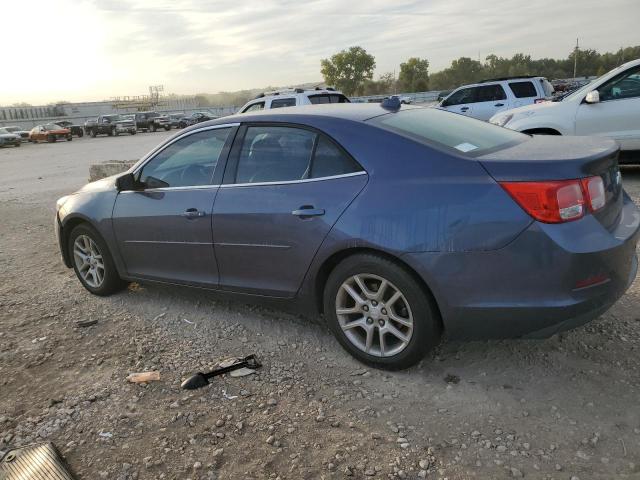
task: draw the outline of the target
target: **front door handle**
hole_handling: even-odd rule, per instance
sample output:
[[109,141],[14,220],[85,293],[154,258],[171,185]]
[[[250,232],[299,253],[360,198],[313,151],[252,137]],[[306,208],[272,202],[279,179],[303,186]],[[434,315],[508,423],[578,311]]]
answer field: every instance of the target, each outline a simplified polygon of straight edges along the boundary
[[461,108],[460,110],[464,112],[468,110],[470,108],[468,107],[461,107]]
[[500,107],[504,106],[504,104],[502,103],[498,103],[493,106]]
[[309,205],[305,205],[296,210],[292,211],[292,215],[300,217],[301,219],[308,218],[316,216],[321,216],[325,214],[325,209],[317,209]]
[[189,208],[182,213],[182,216],[186,217],[188,219],[192,219],[202,217],[204,217],[206,213],[195,208]]

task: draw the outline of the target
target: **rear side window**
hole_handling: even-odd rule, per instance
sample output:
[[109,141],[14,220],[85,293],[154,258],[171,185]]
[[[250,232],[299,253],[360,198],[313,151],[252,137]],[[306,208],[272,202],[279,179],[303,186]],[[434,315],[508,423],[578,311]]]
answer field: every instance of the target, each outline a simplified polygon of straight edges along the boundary
[[319,94],[315,95],[311,95],[308,97],[309,101],[313,104],[317,104],[340,103],[350,103],[349,99],[341,94]]
[[363,169],[350,157],[344,153],[335,145],[324,136],[320,136],[317,143],[314,156],[312,162],[310,178],[320,178],[330,176],[354,173]]
[[292,127],[264,126],[247,127],[240,152],[236,176],[236,183],[282,182],[326,177],[362,171],[360,165],[324,136],[309,130]]
[[507,99],[506,94],[502,86],[498,84],[488,85],[474,87],[475,93],[475,102],[486,102],[502,100]]
[[529,137],[524,134],[461,115],[433,108],[418,108],[382,115],[369,120],[373,124],[425,144],[453,149],[457,152],[474,156],[526,140]]
[[285,98],[281,99],[275,99],[271,101],[271,108],[279,108],[284,107],[295,106],[296,104],[296,99],[294,98]]
[[509,87],[517,98],[522,98],[535,97],[538,95],[534,85],[531,81],[523,81],[519,82],[513,82],[509,83]]

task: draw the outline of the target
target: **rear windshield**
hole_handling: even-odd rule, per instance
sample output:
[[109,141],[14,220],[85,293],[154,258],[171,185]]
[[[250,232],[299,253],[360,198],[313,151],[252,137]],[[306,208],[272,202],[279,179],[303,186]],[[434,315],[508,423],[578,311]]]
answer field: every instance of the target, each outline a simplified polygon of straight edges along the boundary
[[383,128],[426,144],[453,149],[457,152],[474,156],[497,150],[525,140],[529,138],[524,134],[494,125],[462,115],[433,108],[416,108],[383,115],[368,120],[373,124]]

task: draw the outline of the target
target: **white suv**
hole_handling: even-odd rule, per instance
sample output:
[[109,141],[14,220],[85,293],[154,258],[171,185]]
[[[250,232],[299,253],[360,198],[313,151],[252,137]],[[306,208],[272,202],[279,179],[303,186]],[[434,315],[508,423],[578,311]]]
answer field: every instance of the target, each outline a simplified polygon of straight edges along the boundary
[[488,120],[497,113],[506,110],[543,101],[552,96],[554,92],[553,86],[543,77],[531,77],[524,76],[486,80],[478,84],[466,85],[458,88],[453,91],[438,104],[438,108],[473,117],[482,120]]
[[618,141],[621,146],[621,161],[640,157],[640,58],[620,66],[556,102],[546,102],[501,113],[491,118],[490,122],[511,129],[533,134],[572,135],[589,135],[609,137]]
[[342,103],[350,103],[350,100],[342,93],[332,88],[307,90],[297,88],[290,90],[285,90],[266,93],[262,93],[255,98],[244,105],[239,111],[239,113],[244,113],[257,110],[277,108],[293,106],[317,104]]

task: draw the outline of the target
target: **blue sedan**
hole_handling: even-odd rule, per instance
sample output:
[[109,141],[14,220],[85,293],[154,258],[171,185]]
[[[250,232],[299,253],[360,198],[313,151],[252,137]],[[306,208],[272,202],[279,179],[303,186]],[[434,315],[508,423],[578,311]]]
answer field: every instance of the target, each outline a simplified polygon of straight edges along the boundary
[[640,213],[623,189],[617,161],[618,147],[613,141],[573,137],[533,137],[447,112],[389,102],[381,104],[344,104],[288,108],[226,117],[194,125],[163,143],[124,174],[97,181],[58,201],[55,224],[64,263],[75,271],[82,285],[94,295],[111,295],[133,280],[193,286],[259,298],[293,301],[306,312],[321,312],[341,345],[362,362],[381,368],[406,368],[418,361],[446,335],[450,338],[540,338],[584,324],[606,311],[627,290],[637,272],[636,245],[640,232]]

